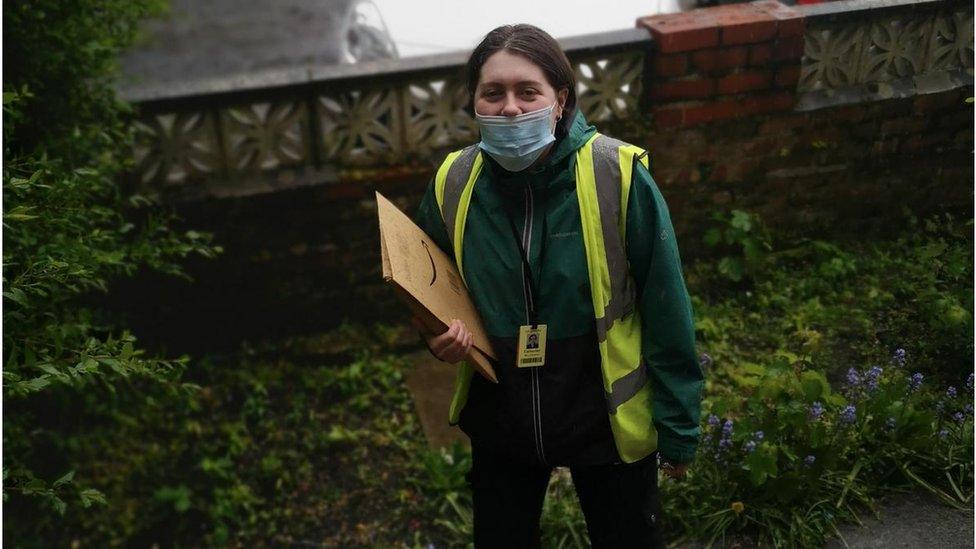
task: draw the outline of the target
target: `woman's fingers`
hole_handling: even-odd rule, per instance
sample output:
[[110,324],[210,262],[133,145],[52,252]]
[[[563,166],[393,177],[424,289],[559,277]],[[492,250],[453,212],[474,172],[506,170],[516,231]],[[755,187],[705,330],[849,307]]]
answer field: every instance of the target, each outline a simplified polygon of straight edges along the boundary
[[429,342],[431,348],[439,359],[446,362],[455,363],[465,358],[470,350],[470,346],[473,344],[473,335],[467,329],[462,321],[455,319],[444,333],[431,339]]
[[459,329],[459,325],[457,320],[454,320],[445,332],[440,335],[432,339],[432,346],[435,351],[442,351],[446,349],[453,340]]
[[428,343],[435,355],[441,360],[446,362],[455,363],[465,359],[470,352],[473,345],[473,335],[462,321],[454,319],[446,331],[440,335],[429,338]]
[[468,333],[462,322],[460,324],[452,342],[450,344],[449,349],[454,362],[461,360],[465,355],[465,344]]
[[458,339],[456,342],[456,354],[454,355],[455,361],[460,361],[465,359],[468,355],[473,342],[473,335],[466,327],[462,321]]
[[462,359],[467,356],[470,349],[471,344],[473,340],[473,335],[466,327],[462,321],[462,332],[463,337],[459,340],[460,347],[459,351],[461,355]]
[[446,335],[450,335],[450,338],[455,338],[459,334],[461,327],[460,321],[456,319],[452,321],[452,323]]

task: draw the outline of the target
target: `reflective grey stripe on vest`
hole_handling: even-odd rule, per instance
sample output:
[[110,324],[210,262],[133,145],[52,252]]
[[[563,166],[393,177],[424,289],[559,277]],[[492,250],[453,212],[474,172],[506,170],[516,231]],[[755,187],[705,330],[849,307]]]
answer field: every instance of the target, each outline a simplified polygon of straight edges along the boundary
[[611,388],[611,393],[607,394],[606,397],[610,414],[615,414],[618,407],[629,400],[640,391],[648,381],[647,368],[642,359],[639,366],[624,376],[613,382]]
[[635,305],[635,289],[630,274],[622,240],[617,224],[620,216],[621,190],[618,148],[625,144],[618,140],[601,135],[592,142],[593,161],[605,252],[608,266],[611,286],[611,294],[609,302],[605,307],[604,316],[596,320],[596,325],[599,341],[605,341],[607,333],[615,321],[632,312]]
[[456,217],[461,195],[469,178],[475,160],[480,148],[475,144],[464,149],[451,165],[446,176],[443,198],[442,214],[452,248],[454,247],[454,234]]

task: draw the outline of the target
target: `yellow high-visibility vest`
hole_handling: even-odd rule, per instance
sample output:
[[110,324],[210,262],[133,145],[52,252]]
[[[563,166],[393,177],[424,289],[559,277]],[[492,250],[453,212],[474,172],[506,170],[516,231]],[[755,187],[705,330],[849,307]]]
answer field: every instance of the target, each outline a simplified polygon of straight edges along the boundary
[[[652,389],[641,353],[641,321],[636,302],[636,293],[625,251],[626,216],[634,158],[648,168],[646,150],[597,133],[576,151],[575,175],[584,244],[601,358],[601,370],[611,426],[618,454],[624,462],[631,463],[647,456],[657,448],[657,432],[652,421]],[[462,253],[466,218],[474,186],[483,168],[483,157],[476,144],[448,155],[438,170],[435,179],[435,196],[453,248],[459,272],[464,277]],[[449,416],[450,424],[455,425],[465,404],[474,368],[463,362],[458,369]]]

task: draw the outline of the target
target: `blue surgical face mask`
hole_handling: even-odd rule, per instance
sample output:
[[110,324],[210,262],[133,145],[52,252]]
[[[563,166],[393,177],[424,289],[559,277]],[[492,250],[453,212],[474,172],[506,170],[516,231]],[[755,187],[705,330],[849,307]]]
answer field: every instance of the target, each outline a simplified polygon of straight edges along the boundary
[[551,114],[555,106],[555,102],[548,107],[515,116],[486,116],[475,113],[481,134],[480,148],[490,155],[505,169],[511,172],[516,172],[524,170],[538,159],[547,145],[555,141],[551,119]]

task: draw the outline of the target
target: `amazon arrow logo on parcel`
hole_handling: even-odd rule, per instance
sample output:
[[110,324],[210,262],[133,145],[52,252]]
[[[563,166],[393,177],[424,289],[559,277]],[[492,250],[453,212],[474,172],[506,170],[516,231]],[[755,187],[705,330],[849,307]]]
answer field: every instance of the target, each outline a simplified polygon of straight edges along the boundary
[[377,192],[376,196],[379,221],[382,267],[384,280],[392,285],[397,294],[416,316],[421,318],[429,330],[435,333],[443,333],[453,318],[461,319],[472,333],[474,341],[467,362],[486,378],[497,383],[497,378],[489,358],[496,358],[482,322],[471,300],[453,259],[442,251],[427,235],[390,201]]

